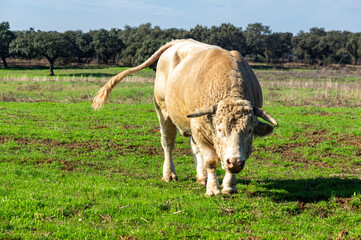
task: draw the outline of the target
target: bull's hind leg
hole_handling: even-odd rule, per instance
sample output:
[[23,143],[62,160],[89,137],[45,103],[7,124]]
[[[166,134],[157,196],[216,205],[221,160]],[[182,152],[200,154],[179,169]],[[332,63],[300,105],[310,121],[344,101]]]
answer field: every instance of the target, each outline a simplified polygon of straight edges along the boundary
[[164,116],[156,100],[154,99],[155,108],[157,113],[160,125],[161,138],[161,142],[164,153],[163,177],[162,179],[167,182],[169,182],[172,180],[177,180],[177,176],[175,170],[175,168],[172,157],[172,151],[174,148],[177,131],[176,127],[169,117],[168,116]]
[[204,165],[204,161],[199,149],[193,138],[194,137],[190,137],[190,143],[191,147],[197,167],[197,172],[196,179],[199,184],[206,186],[207,182],[207,173]]

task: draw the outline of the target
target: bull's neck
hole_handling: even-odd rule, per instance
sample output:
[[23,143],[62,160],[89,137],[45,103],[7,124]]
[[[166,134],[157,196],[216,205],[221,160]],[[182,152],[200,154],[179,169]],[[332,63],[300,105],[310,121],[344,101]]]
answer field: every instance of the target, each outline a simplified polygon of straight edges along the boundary
[[244,100],[246,99],[246,95],[244,91],[246,87],[245,85],[244,87],[244,83],[242,79],[242,75],[240,71],[238,70],[234,70],[234,72],[233,76],[231,80],[231,88],[230,93],[229,95],[230,99],[237,100],[239,99]]

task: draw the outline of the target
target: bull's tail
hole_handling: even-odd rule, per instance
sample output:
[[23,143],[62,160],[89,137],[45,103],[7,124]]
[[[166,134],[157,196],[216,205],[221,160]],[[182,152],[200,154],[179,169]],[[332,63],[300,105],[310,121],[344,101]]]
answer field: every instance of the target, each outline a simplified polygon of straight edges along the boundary
[[159,49],[148,59],[143,63],[133,68],[128,69],[111,78],[98,92],[94,98],[93,101],[92,107],[95,111],[103,107],[112,89],[121,81],[127,76],[131,74],[139,71],[149,66],[157,60],[162,54],[166,50],[174,45],[175,45],[176,41],[171,41]]

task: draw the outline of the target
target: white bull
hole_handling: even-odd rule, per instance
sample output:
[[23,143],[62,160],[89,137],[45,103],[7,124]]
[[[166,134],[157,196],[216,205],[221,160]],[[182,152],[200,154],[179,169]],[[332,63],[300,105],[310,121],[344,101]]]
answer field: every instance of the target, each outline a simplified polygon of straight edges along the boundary
[[228,51],[216,46],[206,44],[191,40],[175,40],[163,46],[141,65],[122,72],[111,79],[105,86],[100,89],[93,102],[93,108],[98,109],[103,106],[112,88],[126,76],[149,66],[159,58],[154,89],[154,102],[161,128],[161,141],[165,157],[163,169],[163,181],[177,180],[172,154],[176,138],[177,128],[182,135],[190,138],[191,146],[197,162],[197,181],[207,187],[206,195],[210,196],[221,193],[216,171],[219,159],[226,172],[223,182],[223,194],[229,194],[236,193],[236,174],[242,170],[252,150],[252,140],[254,135],[265,136],[272,133],[274,127],[257,119],[259,117],[277,126],[276,120],[269,114],[262,109],[262,91],[256,76],[244,58],[236,51]]

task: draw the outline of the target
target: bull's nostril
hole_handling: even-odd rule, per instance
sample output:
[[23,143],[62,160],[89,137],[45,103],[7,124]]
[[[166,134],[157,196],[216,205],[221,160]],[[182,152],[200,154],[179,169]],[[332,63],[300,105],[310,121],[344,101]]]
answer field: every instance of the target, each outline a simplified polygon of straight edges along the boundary
[[241,159],[240,157],[231,157],[226,159],[227,168],[230,170],[235,171],[239,171],[243,169],[245,165],[245,163],[246,161]]
[[241,162],[240,158],[236,157],[232,157],[230,160],[230,163],[235,164],[240,164]]
[[228,169],[229,168],[233,168],[234,165],[233,164],[230,160],[231,159],[227,159],[226,161]]

